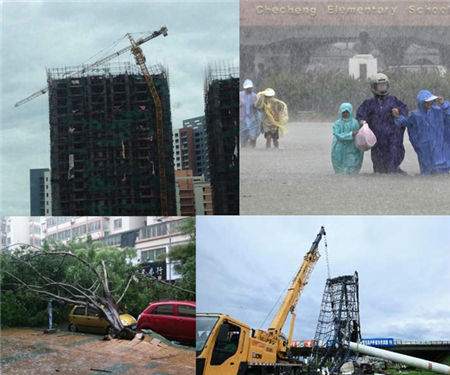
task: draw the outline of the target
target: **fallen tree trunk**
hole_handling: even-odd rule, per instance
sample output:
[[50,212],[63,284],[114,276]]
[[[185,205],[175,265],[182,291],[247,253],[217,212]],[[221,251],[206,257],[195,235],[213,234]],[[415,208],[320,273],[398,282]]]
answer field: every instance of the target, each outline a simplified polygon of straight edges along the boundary
[[[13,254],[9,254],[14,262],[23,266],[27,269],[35,274],[38,282],[34,283],[25,282],[23,278],[9,271],[2,271],[7,275],[18,285],[39,295],[66,304],[70,304],[89,307],[88,308],[97,312],[108,321],[115,337],[131,340],[135,336],[135,332],[130,329],[123,326],[119,314],[119,304],[125,295],[132,281],[136,280],[133,272],[130,276],[127,284],[117,301],[114,297],[110,289],[108,272],[104,261],[101,261],[101,269],[96,268],[80,256],[70,251],[46,251],[32,246],[36,250],[31,253],[21,254],[18,257]],[[86,269],[91,276],[91,287],[80,286],[76,281],[70,283],[59,280],[54,280],[52,275],[47,275],[42,272],[32,263],[35,258],[41,256],[62,257],[61,266],[65,259],[72,259],[78,266]]]

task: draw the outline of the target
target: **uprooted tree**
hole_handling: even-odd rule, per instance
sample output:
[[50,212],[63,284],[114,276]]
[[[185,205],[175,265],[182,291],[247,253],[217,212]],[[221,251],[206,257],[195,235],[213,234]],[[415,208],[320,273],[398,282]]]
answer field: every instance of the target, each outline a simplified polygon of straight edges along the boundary
[[[87,243],[75,242],[68,245],[57,244],[51,247],[46,245],[42,248],[26,245],[2,255],[2,292],[5,287],[12,287],[33,292],[41,296],[61,303],[86,306],[104,317],[110,324],[109,331],[117,337],[130,339],[134,337],[135,332],[123,326],[119,316],[119,305],[133,282],[137,282],[136,269],[131,260],[135,254],[135,249],[126,249],[120,252],[121,262],[112,262],[111,252],[118,253],[117,249],[106,248],[101,252],[96,251],[100,244],[89,241]],[[114,268],[121,267],[120,277]],[[126,274],[126,279],[122,276]]]

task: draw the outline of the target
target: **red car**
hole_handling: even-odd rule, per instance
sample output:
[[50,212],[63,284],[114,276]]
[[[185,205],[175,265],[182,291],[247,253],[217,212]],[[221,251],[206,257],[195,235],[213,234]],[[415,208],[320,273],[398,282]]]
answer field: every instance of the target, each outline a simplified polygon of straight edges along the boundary
[[166,301],[152,303],[138,316],[137,330],[146,329],[150,329],[163,336],[171,340],[186,342],[195,342],[196,310],[196,303],[189,301]]

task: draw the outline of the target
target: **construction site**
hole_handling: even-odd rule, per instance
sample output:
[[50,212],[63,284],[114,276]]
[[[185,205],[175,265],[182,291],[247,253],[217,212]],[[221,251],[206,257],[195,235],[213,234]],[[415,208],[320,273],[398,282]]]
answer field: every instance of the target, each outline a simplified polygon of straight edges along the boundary
[[[431,361],[428,355],[418,357],[398,353],[392,347],[386,348],[392,339],[362,339],[360,317],[359,280],[358,273],[331,277],[328,256],[325,227],[321,228],[309,250],[304,256],[299,269],[284,294],[284,299],[276,302],[266,318],[272,314],[273,318],[268,329],[254,328],[229,315],[221,313],[197,313],[197,375],[279,375],[322,374],[358,375],[379,373],[396,374],[394,364],[404,369],[411,368],[443,374],[450,374],[450,366]],[[321,255],[318,248],[323,237],[325,244],[325,253],[327,268],[327,276],[314,338],[309,345],[312,349],[300,355],[293,344],[293,336],[296,319],[296,306]],[[449,361],[443,351],[439,361]],[[248,316],[254,312],[254,306],[248,306]],[[281,331],[286,324],[287,328],[287,335]],[[443,344],[442,349],[448,348],[448,342]],[[286,323],[290,315],[290,324]],[[225,275],[230,279],[230,274]],[[239,306],[238,311],[243,308]]]
[[[161,213],[158,138],[155,122],[156,110],[145,78],[136,66],[129,64],[124,64],[117,66],[102,66],[103,74],[96,72],[71,74],[83,71],[83,67],[48,69],[50,114],[51,160],[53,204],[53,215],[100,215],[104,214],[119,215],[155,215]],[[165,157],[163,161],[165,167],[168,213],[175,213],[175,189],[172,142],[172,130],[167,70],[160,66],[151,69],[152,78],[161,101],[164,137],[163,141]]]
[[214,215],[239,215],[239,149],[238,145],[239,131],[238,117],[239,107],[238,97],[239,93],[239,68],[230,66],[217,66],[208,68],[205,83],[205,108],[206,126],[210,169],[210,175]]
[[[239,214],[238,96],[239,88],[239,67],[222,62],[207,66],[204,85],[204,101],[206,142],[196,144],[196,148],[208,149],[209,166],[202,165],[201,172],[196,170],[197,160],[202,157],[182,153],[184,170],[191,164],[195,175],[210,177],[213,211],[209,202],[197,201],[198,210],[194,210],[194,195],[176,186],[168,70],[161,65],[147,66],[145,56],[139,46],[156,37],[169,35],[164,25],[160,30],[136,40],[129,33],[122,38],[129,39],[130,45],[89,64],[47,69],[47,86],[15,104],[16,108],[48,92],[49,96],[50,147],[51,159],[51,215],[175,215],[178,207],[189,205],[189,210],[183,209],[184,213],[192,215],[198,212],[231,215]],[[110,61],[127,52],[131,52],[137,63]],[[184,152],[188,144],[187,135],[183,130],[180,144],[176,145]],[[193,128],[189,143],[193,146]],[[177,150],[177,160],[181,159]]]
[[[136,41],[128,32],[123,38],[129,39],[129,45],[92,63],[78,66],[47,69],[48,86],[16,103],[15,108],[49,92],[49,110],[51,150],[51,182],[53,215],[172,215],[176,214],[175,183],[172,141],[172,130],[169,87],[167,69],[159,65],[148,67],[140,45],[160,36],[168,36],[168,29],[164,26],[158,30]],[[114,62],[110,61],[127,52],[131,52],[137,64]]]

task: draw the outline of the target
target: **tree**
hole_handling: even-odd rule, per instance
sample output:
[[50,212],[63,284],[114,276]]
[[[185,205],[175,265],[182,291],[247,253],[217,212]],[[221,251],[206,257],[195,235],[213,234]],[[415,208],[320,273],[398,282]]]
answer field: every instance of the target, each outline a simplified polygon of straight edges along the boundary
[[134,337],[134,332],[123,327],[118,313],[119,305],[124,298],[131,284],[137,281],[136,275],[136,268],[131,261],[136,254],[135,250],[129,248],[122,251],[115,248],[108,248],[92,241],[80,242],[75,241],[65,245],[59,244],[52,246],[46,245],[42,248],[29,246],[2,255],[2,269],[1,273],[2,287],[2,292],[11,293],[11,287],[23,291],[29,291],[61,303],[87,306],[102,315],[109,323],[119,337],[128,338]]
[[[196,285],[196,276],[195,272],[196,268],[196,233],[195,218],[190,217],[183,220],[182,224],[178,227],[183,234],[189,235],[190,241],[188,244],[172,247],[168,255],[170,261],[174,263],[174,268],[178,273],[182,275],[182,278],[175,283],[175,285],[190,291],[195,291]],[[176,296],[180,299],[192,299],[192,293],[181,292]]]

